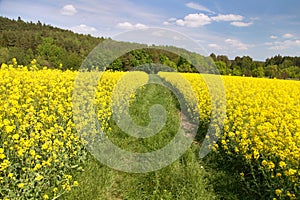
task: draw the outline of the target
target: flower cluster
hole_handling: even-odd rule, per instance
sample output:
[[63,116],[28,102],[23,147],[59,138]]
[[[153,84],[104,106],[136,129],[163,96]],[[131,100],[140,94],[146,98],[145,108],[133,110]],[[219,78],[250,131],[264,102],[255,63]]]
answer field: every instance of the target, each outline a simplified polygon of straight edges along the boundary
[[[78,72],[43,69],[37,70],[36,61],[32,61],[29,66],[18,66],[15,59],[11,65],[2,64],[0,71],[0,196],[4,199],[48,199],[55,198],[79,184],[70,174],[70,171],[80,167],[80,162],[85,160],[86,150],[83,146],[85,135],[78,136],[76,129],[84,132],[91,117],[95,115],[103,131],[111,131],[110,121],[114,113],[128,112],[127,102],[135,98],[134,91],[148,81],[148,76],[142,72],[125,73],[121,72],[83,72],[83,81],[79,83],[78,88],[73,88]],[[225,113],[218,112],[218,108],[226,108],[224,124],[219,141],[211,146],[215,153],[235,161],[242,161],[244,166],[240,168],[241,179],[265,189],[265,191],[271,191],[269,197],[275,199],[297,199],[300,191],[300,141],[300,81],[291,81],[227,76],[223,76],[225,102],[218,98],[222,91],[212,92],[213,89],[218,90],[222,89],[213,86],[217,81],[213,75],[204,76],[189,73],[183,74],[163,72],[159,74],[165,81],[178,89],[185,100],[187,112],[200,112],[192,115],[200,118],[200,124],[205,126],[213,121],[214,117]],[[71,94],[81,94],[82,99],[73,99]],[[95,77],[101,77],[100,82],[90,82]],[[82,105],[74,110],[74,101]],[[72,117],[77,116],[78,122]],[[95,83],[98,83],[95,91]],[[215,124],[221,123],[217,120]]]
[[76,76],[75,72],[68,71],[52,70],[45,68],[41,70],[37,70],[34,60],[30,66],[17,66],[16,61],[9,65],[2,64],[0,72],[0,183],[0,197],[4,199],[32,199],[53,198],[60,195],[65,191],[69,190],[74,185],[70,173],[70,169],[76,169],[81,160],[84,159],[84,153],[80,138],[76,135],[75,127],[72,118],[72,106],[71,97],[72,85]]
[[[56,70],[44,68],[39,70],[34,59],[29,66],[19,66],[14,58],[12,65],[2,64],[0,71],[0,184],[0,197],[4,199],[55,199],[79,184],[71,175],[72,171],[81,169],[81,163],[86,161],[86,137],[77,133],[91,120],[91,116],[95,115],[103,131],[111,131],[110,120],[112,116],[112,99],[115,92],[116,101],[122,101],[123,94],[121,94],[124,89],[132,87],[136,84],[144,84],[147,80],[147,74],[139,72],[133,72],[144,78],[131,81],[132,75],[120,84],[117,83],[126,74],[122,72],[87,72],[83,74],[78,72]],[[80,110],[74,108],[74,100],[72,94],[81,93],[81,97],[92,97],[82,99]],[[82,118],[77,125],[74,121],[74,114],[77,110]],[[80,73],[84,77],[77,88],[73,86]],[[96,87],[89,80],[101,77]],[[132,89],[127,92],[128,99],[135,98]],[[116,91],[113,89],[118,85],[122,88]],[[116,102],[116,106],[122,105]],[[90,94],[89,91],[96,91]],[[93,130],[88,130],[89,134]]]
[[[226,116],[224,122],[223,133],[218,142],[213,146],[213,150],[220,155],[236,162],[241,161],[244,166],[236,167],[239,168],[242,180],[248,181],[251,187],[255,185],[262,191],[274,191],[269,194],[269,198],[280,199],[286,198],[295,199],[299,198],[300,184],[300,142],[300,100],[299,96],[300,92],[300,81],[293,81],[239,77],[222,76],[226,95]],[[190,83],[197,97],[199,106],[200,116],[200,120],[205,121],[212,120],[210,95],[205,84],[205,75],[189,74],[182,74]],[[175,85],[179,82],[168,77],[166,79]],[[183,87],[181,90],[186,91]],[[214,90],[218,88],[210,88]]]
[[219,144],[220,150],[236,159],[240,159],[249,166],[250,171],[240,171],[246,175],[242,178],[254,178],[254,180],[264,180],[264,187],[268,190],[274,191],[273,198],[284,198],[297,199],[300,191],[300,142],[300,100],[299,96],[300,92],[300,81],[293,81],[251,78],[223,77],[226,88],[227,100],[227,116],[224,128],[224,134]]

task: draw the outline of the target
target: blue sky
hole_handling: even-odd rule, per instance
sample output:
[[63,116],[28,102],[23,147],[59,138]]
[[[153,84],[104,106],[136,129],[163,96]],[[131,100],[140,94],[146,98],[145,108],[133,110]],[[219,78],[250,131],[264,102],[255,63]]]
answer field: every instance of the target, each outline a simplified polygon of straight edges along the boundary
[[39,20],[43,23],[50,24],[58,27],[96,36],[112,37],[117,34],[125,31],[143,29],[150,27],[156,27],[165,28],[179,32],[191,38],[204,48],[209,53],[222,54],[227,55],[232,59],[236,56],[248,55],[252,57],[256,60],[263,60],[276,54],[296,56],[300,56],[300,0],[237,0],[151,0],[147,1],[133,0],[44,0],[37,1],[29,0],[0,0],[0,15],[5,17],[17,19],[19,15],[23,20],[36,22]]

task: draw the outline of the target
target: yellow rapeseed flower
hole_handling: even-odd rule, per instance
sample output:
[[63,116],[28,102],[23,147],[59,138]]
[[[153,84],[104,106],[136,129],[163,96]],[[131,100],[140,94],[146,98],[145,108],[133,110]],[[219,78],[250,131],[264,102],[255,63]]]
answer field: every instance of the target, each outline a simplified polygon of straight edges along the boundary
[[277,189],[276,188],[275,193],[277,196],[281,196],[282,192],[282,190],[281,189]]

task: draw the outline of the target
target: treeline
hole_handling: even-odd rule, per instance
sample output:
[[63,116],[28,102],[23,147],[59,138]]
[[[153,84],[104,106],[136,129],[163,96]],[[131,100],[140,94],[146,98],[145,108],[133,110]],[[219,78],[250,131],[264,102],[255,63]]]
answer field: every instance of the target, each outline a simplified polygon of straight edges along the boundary
[[[0,17],[0,64],[5,62],[7,63],[11,62],[12,58],[16,58],[19,64],[28,64],[31,60],[36,59],[40,67],[46,66],[50,68],[54,68],[62,65],[62,69],[70,69],[77,70],[85,59],[90,53],[100,42],[109,41],[118,43],[117,46],[138,47],[137,50],[131,51],[117,58],[110,65],[105,67],[110,70],[128,71],[133,69],[138,66],[145,65],[144,68],[148,67],[149,72],[155,72],[155,68],[148,63],[162,64],[160,66],[169,66],[165,70],[171,69],[181,72],[199,72],[216,73],[212,66],[213,60],[221,75],[229,75],[279,78],[288,79],[286,78],[300,79],[300,57],[295,57],[283,56],[278,55],[271,58],[267,58],[265,62],[254,61],[250,56],[237,57],[233,60],[229,60],[227,56],[211,54],[210,57],[204,57],[198,54],[189,52],[186,50],[174,47],[158,46],[149,46],[141,44],[112,41],[110,38],[106,39],[92,36],[74,33],[69,30],[65,30],[44,24],[39,21],[37,23],[29,22],[24,22],[20,17],[16,20],[12,20],[4,17]],[[89,63],[92,65],[102,65],[101,61],[114,56],[112,52],[105,55],[95,55],[94,63]],[[177,56],[179,51],[181,55],[187,56]]]
[[227,56],[223,55],[216,56],[213,52],[210,56],[214,61],[221,75],[230,75],[228,74],[239,76],[245,76],[264,77],[286,79],[300,79],[300,57],[294,57],[277,55],[271,58],[267,58],[265,62],[253,61],[252,57],[246,56],[241,57],[237,56],[234,60],[229,60]]
[[[109,38],[97,38],[90,35],[77,34],[69,30],[65,30],[44,24],[39,21],[37,23],[29,22],[24,22],[20,17],[16,20],[13,20],[0,16],[0,63],[10,63],[12,58],[16,58],[19,64],[27,65],[31,60],[36,59],[40,67],[46,66],[50,68],[54,68],[60,66],[62,63],[62,69],[71,69],[78,70],[82,63],[94,48],[100,43],[104,41],[113,41]],[[110,65],[105,68],[112,70],[119,70],[123,71],[132,70],[134,67],[149,63],[156,63],[168,66],[176,71],[185,72],[196,72],[195,68],[186,59],[166,50],[161,49],[169,49],[175,52],[182,51],[186,54],[190,54],[185,50],[174,47],[162,47],[152,46],[153,48],[146,45],[133,43],[120,42],[116,42],[118,46],[138,47],[138,50],[131,51],[117,59]],[[109,58],[103,58],[103,55],[96,55],[94,62],[97,64],[101,65],[101,59],[107,60]],[[198,65],[207,66],[200,55],[196,55],[198,58]],[[107,54],[106,57],[114,57],[113,52],[111,54]]]
[[[114,61],[107,69],[115,70],[120,71],[128,71],[133,70],[137,67],[141,68],[145,71],[152,73],[155,73],[159,71],[170,71],[187,72],[194,73],[198,72],[209,73],[218,73],[213,65],[213,61],[208,57],[202,56],[196,53],[190,52],[184,49],[178,48],[171,46],[142,46],[137,50],[131,51],[121,56]],[[128,43],[123,43],[123,45],[128,45]]]
[[12,20],[4,17],[0,17],[0,63],[8,62],[13,58],[17,58],[19,64],[28,64],[32,59],[36,59],[39,64],[43,66],[56,67],[63,63],[63,69],[78,69],[83,60],[98,43],[104,40],[104,38],[97,38],[90,35],[77,34],[70,31],[57,28],[50,25],[42,24],[39,20],[37,23],[29,22],[24,22],[19,16],[18,20]]

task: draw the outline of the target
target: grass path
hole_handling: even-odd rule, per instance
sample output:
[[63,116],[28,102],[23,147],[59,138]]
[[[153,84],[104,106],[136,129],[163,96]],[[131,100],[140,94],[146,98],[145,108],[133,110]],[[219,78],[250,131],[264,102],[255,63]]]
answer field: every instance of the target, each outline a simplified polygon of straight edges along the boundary
[[[198,154],[200,145],[196,142],[187,150],[185,154],[172,164],[158,171],[138,174],[127,173],[108,168],[100,163],[91,156],[89,156],[88,160],[85,164],[83,172],[74,172],[75,179],[80,183],[79,187],[75,188],[70,192],[61,197],[61,199],[69,200],[80,199],[86,200],[91,199],[95,200],[114,199],[188,199],[186,200],[195,199],[219,199],[208,180],[211,174],[206,171],[204,165],[198,158]],[[139,139],[129,136],[121,131],[115,124],[112,124],[113,130],[108,136],[110,140],[121,148],[135,152],[147,152],[162,148],[170,141],[177,132],[179,125],[178,102],[173,94],[166,88],[158,84],[150,84],[136,91],[136,98],[132,103],[130,109],[130,114],[133,120],[136,124],[146,126],[149,122],[150,118],[148,113],[151,106],[155,104],[160,104],[167,110],[167,119],[165,125],[158,134],[149,138]]]

